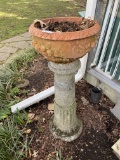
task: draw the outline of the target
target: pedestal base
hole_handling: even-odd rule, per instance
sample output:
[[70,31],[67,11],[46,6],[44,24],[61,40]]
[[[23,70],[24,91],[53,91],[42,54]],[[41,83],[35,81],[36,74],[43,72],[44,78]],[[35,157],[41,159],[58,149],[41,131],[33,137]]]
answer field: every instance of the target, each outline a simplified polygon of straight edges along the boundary
[[67,142],[70,142],[78,138],[81,133],[82,133],[83,125],[82,121],[81,120],[77,118],[76,123],[77,123],[75,129],[70,131],[71,132],[65,132],[61,131],[57,126],[56,127],[53,121],[54,117],[52,117],[49,125],[50,132],[53,134],[54,138],[60,139]]
[[74,62],[66,64],[59,64],[51,62],[49,62],[49,66],[50,70],[54,72],[54,80],[55,90],[54,109],[54,119],[53,117],[50,123],[50,130],[56,139],[57,138],[58,138],[64,141],[68,141],[69,142],[75,140],[81,134],[83,126],[81,120],[77,119],[76,114],[76,109],[75,90],[75,75],[77,72],[80,66],[80,61],[78,60],[74,61]]

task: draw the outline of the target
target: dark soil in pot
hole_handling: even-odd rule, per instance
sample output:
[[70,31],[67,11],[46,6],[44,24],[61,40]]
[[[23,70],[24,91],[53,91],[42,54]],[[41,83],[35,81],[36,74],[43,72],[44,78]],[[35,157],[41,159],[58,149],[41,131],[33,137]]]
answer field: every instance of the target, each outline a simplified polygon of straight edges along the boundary
[[87,29],[93,26],[95,22],[94,21],[89,19],[84,19],[84,17],[80,23],[70,22],[64,21],[66,22],[56,22],[58,21],[54,22],[49,22],[45,24],[46,23],[41,24],[42,22],[40,24],[40,21],[38,21],[34,24],[36,28],[43,29],[48,30],[46,31],[59,32],[71,32],[78,31],[82,30]]

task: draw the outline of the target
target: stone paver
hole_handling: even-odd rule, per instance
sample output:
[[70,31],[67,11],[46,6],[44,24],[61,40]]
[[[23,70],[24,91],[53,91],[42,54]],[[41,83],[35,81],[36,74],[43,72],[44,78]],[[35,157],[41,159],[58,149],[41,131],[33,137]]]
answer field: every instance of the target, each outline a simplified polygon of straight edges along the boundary
[[1,64],[6,60],[9,58],[10,54],[11,53],[0,53],[0,64]]
[[31,47],[31,43],[32,37],[29,32],[27,32],[18,36],[16,36],[6,40],[0,42],[0,65],[5,63],[7,59],[19,51],[22,51],[23,50]]
[[31,37],[17,36],[14,37],[0,42],[2,44],[14,42],[25,41],[23,40],[27,41],[30,41],[31,39]]
[[0,54],[3,53],[14,53],[19,49],[12,47],[14,46],[6,46],[8,45],[5,46],[1,48],[0,49]]
[[0,48],[2,48],[4,45],[5,44],[0,44]]
[[21,42],[15,42],[7,44],[7,46],[11,46],[19,49],[24,49],[30,47],[30,44],[28,42],[24,41],[19,41]]
[[21,36],[31,38],[32,37],[30,33],[28,32],[25,33],[19,36]]

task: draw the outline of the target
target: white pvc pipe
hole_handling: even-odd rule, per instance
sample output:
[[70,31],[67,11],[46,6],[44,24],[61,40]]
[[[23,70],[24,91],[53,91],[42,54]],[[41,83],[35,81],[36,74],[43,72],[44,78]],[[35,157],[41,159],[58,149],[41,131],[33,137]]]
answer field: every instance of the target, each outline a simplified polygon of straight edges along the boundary
[[85,56],[79,59],[81,63],[81,67],[78,71],[78,72],[75,76],[75,81],[76,83],[84,77],[86,69],[86,65],[88,57],[88,52]]
[[[14,113],[18,111],[16,110],[21,110],[26,108],[36,103],[37,103],[42,100],[54,94],[55,89],[54,86],[51,87],[39,93],[24,100],[23,101],[16,104],[12,106],[11,107],[11,112]],[[81,63],[81,67],[78,72],[75,76],[75,82],[77,82],[82,79],[85,73],[87,60],[88,56],[88,54],[87,54],[82,58],[80,59]],[[86,18],[90,17],[88,18],[92,17],[93,20],[93,15],[95,14],[95,10],[97,2],[97,0],[87,0],[86,11],[86,16],[85,16]],[[96,1],[96,5],[95,3]],[[92,10],[91,8],[92,6]]]
[[37,103],[42,100],[52,95],[53,93],[54,95],[54,86],[51,87],[43,91],[28,98],[16,104],[11,107],[11,112],[14,113],[18,110],[22,110],[36,103]]
[[97,2],[99,0],[87,0],[86,8],[86,12],[85,17],[86,18],[94,19],[95,13]]

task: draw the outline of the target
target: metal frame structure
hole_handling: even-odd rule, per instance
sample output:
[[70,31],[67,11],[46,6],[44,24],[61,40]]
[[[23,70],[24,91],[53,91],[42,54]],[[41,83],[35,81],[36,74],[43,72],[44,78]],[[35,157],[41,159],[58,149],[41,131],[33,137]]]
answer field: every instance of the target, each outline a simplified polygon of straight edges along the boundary
[[[115,34],[115,39],[114,37],[113,43],[111,47],[111,52],[110,50],[108,58],[106,62],[104,62],[104,59],[107,53],[106,52],[110,41],[111,35],[112,31],[113,33],[113,28],[115,24],[116,16],[117,15],[120,4],[120,1],[118,0],[108,0],[108,2],[105,14],[103,23],[100,37],[97,48],[95,56],[93,63],[93,65],[97,65],[96,69],[100,72],[102,73],[102,69],[103,63],[105,67],[104,72],[103,74],[111,79],[113,79],[115,76],[116,71],[118,68],[120,58],[120,54],[116,59],[116,61],[117,61],[115,69],[112,75],[110,75],[109,70],[110,63],[112,63],[115,59],[114,57],[112,60],[112,55],[116,41],[117,41],[118,35],[120,31],[120,20],[118,26],[118,27]],[[102,47],[102,52],[101,50]],[[120,75],[119,77],[118,80],[120,77]]]
[[[102,87],[102,83],[107,86],[108,91],[104,89],[106,87],[103,87],[104,92],[108,97],[110,96],[113,101],[113,102],[117,103],[117,101],[120,97],[120,49],[120,1],[118,0],[108,0],[107,2],[105,11],[103,19],[101,26],[102,26],[101,31],[101,32],[98,43],[94,49],[88,54],[88,58],[87,69],[85,78],[88,82],[95,86],[99,86]],[[101,0],[97,0],[97,8],[96,6],[95,17],[97,21],[100,17],[100,14],[96,14],[99,12],[100,13],[101,11],[99,5],[100,3],[102,6],[103,1]],[[109,93],[109,92],[111,92],[111,96]],[[119,18],[117,17],[119,14]],[[114,95],[112,95],[113,92]],[[117,77],[116,75],[117,73]]]

